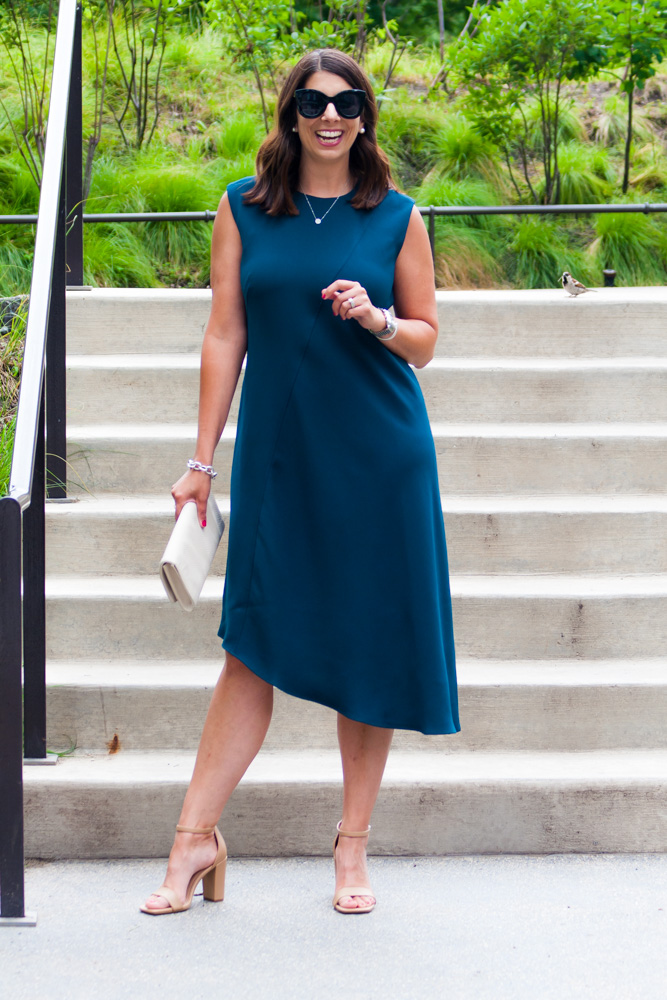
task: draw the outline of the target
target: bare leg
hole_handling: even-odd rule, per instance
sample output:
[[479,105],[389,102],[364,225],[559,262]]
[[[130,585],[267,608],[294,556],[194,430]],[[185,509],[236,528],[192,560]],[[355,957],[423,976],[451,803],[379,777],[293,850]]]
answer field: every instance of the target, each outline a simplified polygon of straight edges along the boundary
[[[344,784],[343,801],[342,830],[359,831],[368,827],[379,790],[394,730],[371,726],[353,721],[338,714],[338,737],[342,760]],[[366,864],[366,839],[341,837],[336,850],[337,874],[337,889],[346,885],[368,885],[368,874]],[[374,902],[373,896],[341,897],[340,903],[345,907],[362,906]]]
[[[191,827],[208,827],[216,825],[230,796],[262,745],[270,722],[273,705],[273,687],[253,673],[236,657],[227,652],[225,666],[215,687],[202,734],[192,779],[186,795],[179,823]],[[176,833],[164,883],[173,889],[181,899],[185,898],[188,883],[193,873],[213,863],[216,851],[214,835]],[[159,908],[165,905],[163,898],[154,894],[147,901],[148,908]]]

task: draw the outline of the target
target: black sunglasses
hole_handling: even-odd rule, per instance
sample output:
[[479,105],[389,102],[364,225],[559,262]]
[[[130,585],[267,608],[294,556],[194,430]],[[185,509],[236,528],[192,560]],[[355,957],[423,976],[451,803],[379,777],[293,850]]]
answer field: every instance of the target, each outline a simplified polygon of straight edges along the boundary
[[340,92],[334,96],[329,96],[317,90],[309,89],[297,89],[294,94],[298,111],[303,117],[313,119],[321,116],[330,102],[333,104],[339,115],[347,119],[353,119],[359,117],[364,107],[366,98],[366,91],[358,89],[351,89]]

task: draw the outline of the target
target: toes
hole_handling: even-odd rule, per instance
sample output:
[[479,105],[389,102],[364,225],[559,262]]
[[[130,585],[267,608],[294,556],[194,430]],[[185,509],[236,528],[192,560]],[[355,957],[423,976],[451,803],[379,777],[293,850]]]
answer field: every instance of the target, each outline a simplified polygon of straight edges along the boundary
[[163,897],[156,894],[152,894],[147,900],[145,905],[150,909],[160,909],[168,907],[170,905],[167,900]]
[[364,906],[368,906],[375,903],[375,898],[371,896],[355,896],[342,897],[339,902],[344,908],[358,908]]

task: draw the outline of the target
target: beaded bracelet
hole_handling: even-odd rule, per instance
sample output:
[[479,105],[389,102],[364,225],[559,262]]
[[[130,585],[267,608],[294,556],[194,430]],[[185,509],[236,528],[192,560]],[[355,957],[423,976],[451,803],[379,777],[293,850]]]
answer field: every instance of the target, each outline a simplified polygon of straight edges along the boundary
[[217,476],[217,472],[213,469],[212,465],[205,465],[193,459],[189,459],[187,463],[188,468],[195,471],[200,471],[206,473],[212,480]]

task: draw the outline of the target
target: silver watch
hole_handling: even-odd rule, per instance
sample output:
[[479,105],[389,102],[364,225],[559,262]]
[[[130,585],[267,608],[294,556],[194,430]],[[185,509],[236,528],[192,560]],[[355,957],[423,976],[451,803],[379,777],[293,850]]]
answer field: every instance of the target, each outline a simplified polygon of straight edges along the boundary
[[393,339],[396,335],[398,331],[398,321],[391,315],[387,309],[378,306],[385,319],[385,328],[379,331],[368,330],[378,339],[387,340]]

